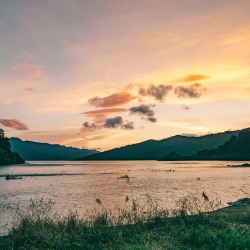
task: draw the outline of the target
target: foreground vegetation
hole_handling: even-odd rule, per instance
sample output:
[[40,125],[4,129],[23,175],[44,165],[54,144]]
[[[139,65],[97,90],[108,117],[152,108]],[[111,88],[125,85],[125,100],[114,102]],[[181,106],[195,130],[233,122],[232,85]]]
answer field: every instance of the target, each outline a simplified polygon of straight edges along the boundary
[[[66,217],[61,217],[53,212],[53,203],[50,201],[36,201],[32,200],[30,206],[25,210],[15,209],[17,217],[8,236],[0,238],[0,249],[8,250],[13,249],[70,249],[74,250],[81,249],[129,249],[133,250],[152,249],[244,249],[250,249],[250,211],[248,207],[242,207],[214,210],[220,206],[219,202],[210,201],[204,192],[199,195],[185,197],[177,202],[176,209],[168,210],[162,209],[148,197],[144,204],[138,203],[135,198],[130,199],[126,197],[124,208],[120,209],[117,208],[113,214],[102,206],[102,201],[96,198],[99,208],[93,211],[87,211],[85,219],[80,219],[77,213],[69,213]],[[244,203],[250,200],[245,198]]]

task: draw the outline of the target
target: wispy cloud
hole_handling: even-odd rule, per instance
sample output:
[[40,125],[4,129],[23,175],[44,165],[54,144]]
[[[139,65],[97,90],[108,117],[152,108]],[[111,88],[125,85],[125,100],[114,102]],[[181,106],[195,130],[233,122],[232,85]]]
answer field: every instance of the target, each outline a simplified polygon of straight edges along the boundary
[[29,70],[29,73],[28,74],[30,78],[37,78],[44,72],[40,69],[33,69]]
[[19,72],[29,78],[38,78],[43,73],[44,67],[33,62],[35,59],[39,59],[32,54],[33,53],[27,52],[21,52],[15,57],[11,59],[16,63],[12,66],[12,70],[18,71]]
[[188,106],[183,104],[182,106],[181,104],[181,109],[185,110],[189,110],[191,108]]
[[137,98],[137,97],[130,94],[131,93],[123,92],[119,92],[103,98],[99,97],[95,97],[88,100],[89,104],[94,106],[97,107],[114,107],[123,105],[128,103],[132,101]]
[[102,121],[102,124],[98,124],[94,123],[84,122],[82,127],[79,130],[80,133],[87,134],[95,131],[101,129],[105,128],[112,129],[120,128],[124,130],[129,130],[134,129],[134,122],[124,121],[122,117],[120,116],[115,116],[117,117],[109,118],[108,118]]
[[104,127],[109,128],[116,128],[122,125],[123,123],[123,118],[119,116],[112,118],[108,118],[105,123],[104,126]]
[[206,91],[206,88],[204,87],[199,83],[197,83],[187,86],[179,86],[175,88],[175,93],[178,98],[200,98],[203,92]]
[[109,109],[102,109],[89,111],[81,113],[82,114],[84,114],[89,117],[94,117],[102,115],[106,115],[105,116],[110,114],[117,113],[127,112],[128,110],[129,109],[121,108],[111,108]]
[[155,98],[157,100],[163,102],[168,93],[172,90],[173,87],[170,85],[164,85],[162,84],[157,86],[153,84],[149,85],[151,86],[145,87],[141,87],[139,90],[139,95],[144,96],[151,96]]
[[141,118],[151,122],[154,123],[158,120],[154,117],[155,113],[154,110],[151,109],[152,105],[147,105],[141,104],[143,105],[140,105],[136,107],[131,107],[129,110],[131,115],[135,114],[143,116]]
[[[137,90],[139,96],[145,96],[152,97],[156,100],[161,102],[165,101],[168,94],[173,90],[174,90],[178,98],[183,97],[197,98],[201,96],[201,92],[206,90],[205,88],[201,88],[201,84],[199,83],[194,83],[193,85],[185,86],[179,86],[174,88],[174,86],[170,84],[161,84],[157,85],[155,84],[151,84],[146,87],[142,85],[144,84],[130,83],[123,88],[123,89],[129,91],[133,91]],[[173,82],[181,82],[186,83],[200,80],[205,80],[212,77],[205,75],[186,75],[188,76]]]
[[80,133],[90,133],[101,128],[102,127],[98,126],[94,123],[84,122],[82,126],[79,130]]
[[18,120],[14,119],[0,119],[0,123],[5,126],[8,127],[9,127],[16,130],[29,130],[29,127],[22,122]]
[[27,77],[32,78],[36,78],[40,77],[43,72],[44,67],[42,66],[30,64],[24,63],[19,63],[13,66],[12,65],[12,70],[21,72],[21,73],[26,75]]
[[35,91],[37,89],[33,88],[29,87],[31,88],[25,88],[26,91]]
[[137,90],[141,87],[143,87],[144,84],[136,83],[130,83],[122,87],[122,90],[126,92],[126,91],[130,91]]
[[187,75],[187,76],[179,80],[182,82],[186,83],[191,82],[195,82],[205,80],[211,78],[210,76],[204,75]]
[[[111,135],[112,134],[108,133],[106,134],[102,134],[92,135],[87,137],[87,135],[85,139],[88,141],[102,140],[105,139],[109,138]],[[100,148],[96,149],[98,150],[102,149]]]
[[125,130],[130,130],[134,129],[134,122],[128,122],[124,124],[123,124],[121,128]]
[[108,118],[105,123],[104,126],[106,128],[116,128],[120,127],[121,129],[128,130],[134,129],[134,122],[128,122],[124,123],[124,121],[122,117],[118,116],[117,116],[113,118]]
[[96,128],[96,126],[93,122],[92,124],[88,122],[84,122],[83,125],[84,127],[89,128]]
[[91,123],[91,124],[88,122],[83,123],[83,127],[82,127],[80,132],[82,132],[86,133],[95,131],[95,130],[103,128],[107,120],[107,116],[111,114],[118,113],[127,112],[128,110],[129,109],[121,108],[109,108],[111,109],[106,109],[94,110],[81,113],[81,114],[85,114],[88,117],[94,118],[94,123]]

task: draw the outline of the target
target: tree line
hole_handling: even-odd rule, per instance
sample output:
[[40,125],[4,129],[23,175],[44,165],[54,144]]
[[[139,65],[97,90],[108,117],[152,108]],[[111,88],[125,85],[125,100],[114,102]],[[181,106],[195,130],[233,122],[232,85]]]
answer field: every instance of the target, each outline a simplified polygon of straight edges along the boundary
[[4,130],[0,128],[0,165],[15,164],[21,164],[25,162],[20,156],[18,153],[14,152],[11,151],[11,146],[9,142],[9,139],[6,137],[5,136]]
[[174,151],[164,157],[165,158],[159,159],[162,160],[170,161],[189,160],[250,160],[250,131],[248,130],[244,130],[240,132],[239,132],[238,136],[232,135],[234,136],[231,136],[230,140],[226,141],[224,144],[220,145],[216,148],[208,150],[208,149],[201,150],[196,152],[196,154],[189,156],[183,156],[179,154]]

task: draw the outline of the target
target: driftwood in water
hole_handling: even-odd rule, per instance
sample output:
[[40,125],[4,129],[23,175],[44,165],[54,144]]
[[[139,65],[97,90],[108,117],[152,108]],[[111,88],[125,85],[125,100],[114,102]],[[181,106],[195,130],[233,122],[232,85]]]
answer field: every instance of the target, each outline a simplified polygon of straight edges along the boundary
[[11,175],[7,174],[9,175],[6,175],[6,180],[17,179],[22,179],[22,176]]

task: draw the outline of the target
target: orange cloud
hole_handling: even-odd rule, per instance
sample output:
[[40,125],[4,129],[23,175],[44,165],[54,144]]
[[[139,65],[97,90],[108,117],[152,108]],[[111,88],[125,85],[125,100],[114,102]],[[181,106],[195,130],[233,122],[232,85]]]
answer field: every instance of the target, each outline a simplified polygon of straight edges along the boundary
[[108,109],[104,109],[89,111],[81,113],[82,114],[84,114],[88,116],[89,117],[104,116],[108,115],[109,114],[117,113],[126,112],[128,111],[128,109],[122,108],[112,108]]
[[184,78],[180,80],[183,82],[191,82],[205,80],[211,78],[210,76],[202,75],[189,75]]
[[130,93],[124,92],[119,92],[103,98],[99,97],[95,97],[91,99],[88,100],[89,104],[94,106],[97,107],[114,107],[123,105],[128,103],[132,101],[137,98],[136,96],[132,96]]
[[9,127],[16,130],[29,130],[29,127],[20,121],[15,119],[0,119],[0,123],[5,126],[8,127]]
[[101,126],[106,122],[104,121],[108,118],[104,115],[100,115],[95,117],[94,118],[93,120],[94,122],[97,126]]

